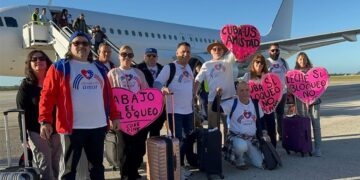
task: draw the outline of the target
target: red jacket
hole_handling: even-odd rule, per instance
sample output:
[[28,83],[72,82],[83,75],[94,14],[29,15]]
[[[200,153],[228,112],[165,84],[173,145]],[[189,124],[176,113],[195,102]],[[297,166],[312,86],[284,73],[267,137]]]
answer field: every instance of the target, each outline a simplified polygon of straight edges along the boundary
[[[51,66],[47,72],[46,77],[44,81],[39,104],[39,122],[46,122],[52,124],[53,120],[52,117],[52,113],[54,105],[56,106],[56,129],[58,133],[65,134],[71,134],[73,127],[73,112],[71,95],[70,82],[70,67],[69,60],[62,59]],[[112,91],[106,72],[106,67],[98,63],[94,63],[99,70],[104,80],[103,96],[104,102],[104,107],[107,119],[108,127],[109,125],[109,119],[114,120],[119,120],[120,116],[119,112],[116,108],[115,102],[113,98]]]

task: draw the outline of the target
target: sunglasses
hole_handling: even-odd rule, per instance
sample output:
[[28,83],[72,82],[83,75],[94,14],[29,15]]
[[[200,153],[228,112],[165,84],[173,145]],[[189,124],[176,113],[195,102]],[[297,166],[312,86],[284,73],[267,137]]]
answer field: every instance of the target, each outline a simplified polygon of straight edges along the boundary
[[222,48],[213,48],[210,50],[217,51],[222,51],[224,49]]
[[279,52],[281,50],[277,49],[273,49],[269,51],[273,52]]
[[260,61],[255,61],[256,64],[259,64],[264,65],[264,62]]
[[133,58],[134,56],[134,54],[133,53],[129,53],[123,52],[119,54],[121,55],[120,56],[124,58],[128,57],[129,58]]
[[89,46],[89,42],[83,41],[75,41],[71,43],[73,44],[73,45],[77,47],[78,46],[81,44],[81,45],[85,47]]
[[46,61],[46,57],[42,56],[38,57],[32,57],[30,61],[35,62],[38,60],[41,61]]
[[147,57],[150,58],[152,57],[155,58],[158,56],[153,54],[148,54]]

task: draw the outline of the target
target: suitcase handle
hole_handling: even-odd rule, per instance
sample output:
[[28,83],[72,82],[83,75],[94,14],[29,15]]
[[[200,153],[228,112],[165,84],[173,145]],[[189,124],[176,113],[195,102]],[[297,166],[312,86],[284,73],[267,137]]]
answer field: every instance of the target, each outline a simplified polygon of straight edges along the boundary
[[[163,96],[165,96],[164,100],[165,100],[166,122],[167,135],[174,138],[175,136],[175,117],[174,113],[175,115],[174,108],[174,96],[172,92],[171,94],[165,95]],[[172,126],[173,132],[172,134],[169,126],[169,118],[167,110],[168,109],[168,105],[167,100],[168,96],[171,96],[172,113]]]
[[26,132],[25,125],[25,111],[21,109],[10,109],[3,112],[4,116],[5,134],[6,143],[7,157],[7,164],[9,168],[11,165],[11,159],[10,140],[8,126],[8,113],[11,113],[16,112],[21,114],[21,118],[22,134],[23,139],[22,146],[24,155],[24,159],[25,167],[29,167],[28,155],[27,146]]

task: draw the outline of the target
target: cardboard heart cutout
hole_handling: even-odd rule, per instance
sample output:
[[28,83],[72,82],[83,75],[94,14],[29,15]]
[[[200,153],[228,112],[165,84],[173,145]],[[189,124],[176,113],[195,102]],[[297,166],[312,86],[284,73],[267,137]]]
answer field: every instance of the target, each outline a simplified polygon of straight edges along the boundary
[[232,24],[228,25],[225,25],[220,32],[220,36],[222,41],[227,48],[234,54],[238,62],[245,62],[247,58],[256,53],[257,50],[260,46],[260,39],[261,37],[259,32],[256,27],[255,27],[251,25],[242,25],[238,27],[235,25],[230,25]]
[[155,121],[161,114],[163,110],[164,100],[163,102],[163,97],[162,93],[158,89],[152,88],[147,89],[143,89],[136,93],[134,93],[126,89],[122,88],[112,88],[114,99],[116,103],[117,108],[120,113],[120,126],[122,131],[130,135],[135,135],[141,130],[145,128]]
[[313,68],[309,70],[306,74],[299,70],[292,70],[287,72],[286,77],[286,83],[289,90],[301,101],[309,105],[313,104],[325,91],[327,89],[329,82],[329,77],[328,73],[326,69],[322,67],[316,67],[318,68]]
[[282,97],[282,84],[280,79],[278,75],[274,73],[266,73],[262,78],[260,82],[258,81],[250,80],[249,83],[250,91],[250,95],[252,99],[258,99],[260,105],[262,109],[265,114],[269,114],[273,112],[276,108]]

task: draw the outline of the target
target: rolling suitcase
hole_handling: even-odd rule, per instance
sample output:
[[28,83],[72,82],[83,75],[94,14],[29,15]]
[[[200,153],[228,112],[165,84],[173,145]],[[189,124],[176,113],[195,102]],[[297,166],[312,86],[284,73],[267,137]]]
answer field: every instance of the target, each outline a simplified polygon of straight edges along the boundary
[[[7,155],[7,166],[4,170],[0,170],[0,179],[3,180],[9,179],[14,180],[18,179],[35,180],[40,180],[40,171],[37,169],[29,166],[28,154],[27,147],[26,131],[25,126],[25,120],[24,111],[19,109],[11,109],[3,112],[4,116],[5,132],[6,145]],[[24,160],[25,166],[12,166],[11,159],[10,141],[8,123],[8,113],[13,113],[11,112],[16,112],[21,114],[21,121],[22,131],[23,141],[22,145],[24,156]]]
[[[147,179],[154,180],[161,180],[165,179],[170,180],[180,180],[180,168],[181,170],[180,161],[180,155],[179,140],[172,135],[170,131],[167,123],[166,125],[168,134],[168,136],[153,137],[149,138],[146,142],[147,160]],[[174,108],[172,112],[174,136],[175,135]],[[174,105],[174,99],[172,94],[171,99],[172,105]],[[167,102],[167,96],[165,96],[165,102]],[[168,116],[167,116],[167,122],[169,121]],[[164,108],[167,109],[167,107]]]
[[197,146],[199,161],[199,169],[207,174],[207,179],[211,179],[210,175],[218,175],[221,179],[225,179],[224,178],[222,171],[222,135],[220,131],[220,98],[218,95],[217,100],[217,127],[212,129],[200,129],[197,140]]
[[292,116],[287,116],[287,117],[283,119],[282,123],[283,131],[282,145],[288,154],[290,154],[290,151],[300,152],[302,157],[303,157],[305,153],[309,153],[310,156],[312,156],[311,152],[312,150],[311,134],[311,130],[310,119],[307,117],[303,117],[298,115],[294,115]]

